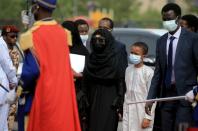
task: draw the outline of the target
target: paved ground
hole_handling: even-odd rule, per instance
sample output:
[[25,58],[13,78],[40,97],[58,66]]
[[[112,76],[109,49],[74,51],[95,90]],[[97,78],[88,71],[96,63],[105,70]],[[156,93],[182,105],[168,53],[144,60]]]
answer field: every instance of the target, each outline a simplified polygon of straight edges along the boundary
[[[119,122],[118,125],[118,130],[116,131],[122,131],[122,122]],[[14,125],[14,129],[11,131],[18,131],[17,127],[17,123],[14,123],[13,127]]]

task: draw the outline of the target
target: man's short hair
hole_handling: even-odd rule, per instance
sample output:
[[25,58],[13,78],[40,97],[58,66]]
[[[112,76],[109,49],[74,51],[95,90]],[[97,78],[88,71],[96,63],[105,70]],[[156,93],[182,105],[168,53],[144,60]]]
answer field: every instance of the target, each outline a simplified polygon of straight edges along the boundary
[[110,28],[113,29],[114,28],[114,24],[113,20],[107,17],[102,18],[100,21],[107,20],[105,21],[109,21],[110,25]]
[[131,45],[131,47],[136,46],[136,47],[140,47],[142,50],[144,55],[146,55],[148,53],[148,49],[149,49],[146,43],[142,42],[135,42],[135,43]]
[[75,21],[75,22],[77,26],[81,25],[85,25],[84,24],[88,26],[89,29],[89,25],[85,20],[81,19],[79,19]]
[[182,18],[181,19],[186,21],[188,25],[188,27],[194,27],[196,33],[198,29],[198,19],[195,15],[189,14],[186,15],[182,16]]
[[181,10],[180,6],[174,3],[169,3],[167,4],[162,8],[161,13],[166,12],[172,10],[173,10],[176,15],[177,16],[181,16]]

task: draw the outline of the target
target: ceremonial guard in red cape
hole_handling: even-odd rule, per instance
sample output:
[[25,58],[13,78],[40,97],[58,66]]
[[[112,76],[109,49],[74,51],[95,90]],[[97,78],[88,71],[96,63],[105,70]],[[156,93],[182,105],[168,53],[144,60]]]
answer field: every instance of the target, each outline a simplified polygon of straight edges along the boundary
[[25,33],[21,35],[20,42],[21,46],[25,53],[25,58],[23,67],[22,72],[21,79],[24,91],[28,91],[31,98],[26,101],[26,105],[25,109],[29,109],[28,131],[81,131],[80,127],[77,107],[76,100],[74,84],[72,71],[70,66],[68,45],[71,43],[71,39],[70,32],[62,28],[56,21],[52,19],[52,13],[56,6],[56,0],[34,0],[32,4],[31,11],[36,21],[30,29]]

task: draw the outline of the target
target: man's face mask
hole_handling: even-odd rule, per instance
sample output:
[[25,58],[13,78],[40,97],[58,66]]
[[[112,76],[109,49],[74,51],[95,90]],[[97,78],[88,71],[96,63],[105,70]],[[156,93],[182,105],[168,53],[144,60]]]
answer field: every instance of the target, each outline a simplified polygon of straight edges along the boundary
[[82,41],[85,46],[86,46],[86,42],[87,42],[89,36],[87,35],[80,35]]
[[169,31],[170,32],[172,32],[176,30],[178,26],[177,21],[177,17],[175,20],[163,21],[163,27]]
[[104,37],[96,35],[96,36],[93,37],[93,51],[98,52],[96,53],[100,53],[103,52],[106,46],[105,39]]

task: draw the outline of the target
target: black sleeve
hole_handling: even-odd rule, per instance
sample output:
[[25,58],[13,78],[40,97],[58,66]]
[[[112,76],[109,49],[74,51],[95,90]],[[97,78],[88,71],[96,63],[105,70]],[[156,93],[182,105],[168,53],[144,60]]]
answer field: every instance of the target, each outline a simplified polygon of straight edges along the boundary
[[115,81],[117,81],[117,96],[114,100],[112,104],[112,106],[118,110],[118,113],[119,111],[122,115],[122,110],[123,106],[125,93],[126,91],[125,76],[125,71],[128,65],[128,62],[126,49],[125,45],[121,43],[118,43],[120,47],[118,54],[119,54],[118,57],[119,64],[118,66],[120,67],[116,67],[119,69],[119,79]]
[[119,80],[118,83],[117,90],[118,96],[123,97],[124,97],[126,91],[126,87],[125,80],[123,78]]
[[148,99],[153,99],[157,97],[158,95],[158,91],[160,87],[160,83],[162,78],[162,72],[160,64],[159,55],[159,50],[160,42],[158,39],[157,43],[156,52],[156,63],[155,68],[154,75],[152,79],[149,91],[147,98]]
[[197,52],[198,46],[198,35],[196,35],[198,34],[194,35],[193,42],[193,52],[194,60],[197,72],[198,74],[198,50]]
[[122,51],[123,59],[123,63],[125,71],[128,65],[128,57],[126,49],[126,47],[127,46],[123,45]]

